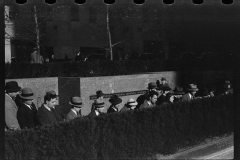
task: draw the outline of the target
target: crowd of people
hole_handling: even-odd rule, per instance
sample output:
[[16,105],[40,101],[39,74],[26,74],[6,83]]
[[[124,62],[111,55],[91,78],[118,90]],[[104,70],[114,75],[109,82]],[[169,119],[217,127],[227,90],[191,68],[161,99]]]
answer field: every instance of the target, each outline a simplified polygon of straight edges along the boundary
[[[44,102],[38,109],[33,102],[34,98],[35,99],[33,90],[30,88],[21,88],[16,81],[10,81],[6,82],[5,89],[5,130],[18,130],[26,128],[33,128],[37,126],[59,122],[68,121],[79,117],[83,117],[81,110],[83,106],[83,102],[81,97],[77,96],[70,97],[69,104],[72,107],[67,111],[67,115],[63,111],[64,107],[58,104],[58,96],[54,90],[46,92],[44,98]],[[136,100],[132,98],[129,99],[126,104],[122,107],[122,99],[116,95],[112,95],[109,100],[111,104],[108,108],[107,113],[122,112],[144,108],[148,108],[181,101],[190,101],[196,99],[200,99],[212,97],[218,95],[225,95],[232,94],[233,92],[232,84],[229,80],[225,80],[218,89],[204,85],[199,89],[196,84],[189,84],[185,91],[181,86],[176,86],[173,90],[167,82],[165,77],[162,77],[161,82],[158,79],[157,82],[150,82],[148,85],[148,91],[144,94],[139,96]],[[94,101],[91,107],[91,111],[88,116],[93,118],[102,114],[104,114],[104,109],[107,107],[104,101],[104,93],[100,90],[96,92],[97,97]]]

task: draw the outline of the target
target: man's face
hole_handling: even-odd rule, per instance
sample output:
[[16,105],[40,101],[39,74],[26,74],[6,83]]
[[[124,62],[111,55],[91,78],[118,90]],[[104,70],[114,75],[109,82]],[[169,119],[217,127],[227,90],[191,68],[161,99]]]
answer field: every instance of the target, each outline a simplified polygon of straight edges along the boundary
[[20,92],[19,91],[17,92],[13,92],[9,93],[9,96],[13,98],[14,100],[16,97]]
[[31,105],[33,102],[32,98],[31,100],[27,100],[23,103],[27,103],[25,104]]
[[74,107],[75,111],[79,112],[81,109],[82,108]]
[[162,80],[162,84],[165,84],[166,82],[166,80]]
[[97,108],[98,112],[103,113],[104,109],[104,107],[100,107],[102,108]]
[[157,95],[153,95],[153,97],[150,97],[150,100],[152,104],[155,104],[157,100]]
[[55,98],[51,99],[50,101],[46,101],[46,105],[50,108],[53,108],[56,104],[57,106],[57,99]]

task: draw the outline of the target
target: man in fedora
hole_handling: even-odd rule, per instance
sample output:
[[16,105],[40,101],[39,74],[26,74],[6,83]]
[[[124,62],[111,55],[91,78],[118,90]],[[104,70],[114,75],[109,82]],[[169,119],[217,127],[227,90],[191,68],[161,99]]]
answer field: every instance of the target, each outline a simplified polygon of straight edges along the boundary
[[155,82],[151,82],[149,83],[148,84],[148,91],[144,94],[139,96],[136,100],[138,104],[137,103],[136,109],[140,107],[148,97],[150,91],[151,93],[152,90],[155,91],[157,90],[157,84]]
[[46,94],[44,97],[44,102],[40,108],[39,108],[37,113],[38,121],[39,121],[41,125],[54,123],[64,121],[62,117],[60,115],[55,109],[55,105],[57,105],[57,96],[55,95],[50,94]]
[[162,77],[161,80],[161,84],[158,79],[157,81],[157,87],[158,89],[163,91],[163,90],[165,86],[169,86],[169,83],[168,85],[166,77]]
[[66,121],[68,121],[79,117],[83,117],[81,114],[81,109],[83,105],[81,97],[74,96],[73,98],[72,96],[69,102],[69,104],[70,104],[72,108],[69,112],[66,117]]
[[37,110],[35,104],[33,103],[34,95],[34,94],[31,88],[23,88],[21,94],[19,94],[19,96],[22,100],[22,102],[17,113],[17,117],[19,124],[21,128],[21,129],[28,128],[33,128],[40,124],[39,123],[37,117]]
[[162,93],[158,98],[156,103],[159,105],[160,105],[165,102],[165,100],[167,93],[171,92],[172,89],[171,88],[168,84],[166,84],[161,88],[162,92]]
[[17,114],[18,108],[14,100],[17,95],[19,92],[21,88],[22,87],[19,87],[17,82],[15,81],[8,81],[10,82],[6,82],[5,89],[6,93],[5,94],[5,119],[6,129],[11,129],[15,130],[20,129],[20,127],[19,123],[17,119]]
[[156,91],[150,91],[148,97],[144,102],[139,108],[141,109],[142,108],[148,108],[156,106],[156,105],[158,94]]
[[105,107],[105,104],[103,100],[101,99],[98,99],[94,100],[93,106],[94,108],[90,113],[88,116],[93,118],[102,114],[103,114],[103,111]]
[[120,107],[121,102],[122,104],[122,99],[117,96],[118,95],[113,95],[109,100],[109,101],[111,104],[112,105],[108,108],[107,113],[111,113],[118,112]]
[[195,95],[198,90],[197,85],[195,84],[189,84],[187,88],[188,93],[187,93],[182,96],[182,101],[190,101],[195,99]]
[[175,102],[181,101],[182,97],[185,93],[183,90],[183,88],[179,86],[176,86],[174,90],[173,89],[174,101]]
[[[104,101],[103,97],[104,93],[100,90],[99,89],[96,93],[97,99],[102,100],[100,101]],[[91,111],[95,110],[94,109],[94,102],[92,105]]]
[[138,103],[132,98],[131,97],[120,111],[121,112],[132,110],[134,110],[136,107]]

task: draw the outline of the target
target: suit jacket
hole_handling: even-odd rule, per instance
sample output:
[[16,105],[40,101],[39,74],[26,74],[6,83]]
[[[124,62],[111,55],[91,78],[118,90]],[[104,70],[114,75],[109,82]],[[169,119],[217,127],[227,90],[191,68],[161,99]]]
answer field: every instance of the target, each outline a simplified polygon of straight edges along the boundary
[[151,104],[149,106],[149,104],[146,99],[144,102],[140,107],[141,108],[150,108],[156,106]]
[[66,120],[70,120],[74,119],[78,117],[82,117],[82,115],[81,114],[77,115],[71,110],[70,110],[66,117]]
[[148,94],[150,93],[146,92],[145,94],[139,96],[136,100],[138,103],[136,107],[136,108],[140,108],[140,107],[148,97]]
[[[182,97],[182,101],[191,101],[193,99],[190,97],[190,93],[186,93],[188,94],[184,94]],[[191,96],[192,96],[192,95],[191,94]]]
[[21,128],[21,129],[26,128],[30,128],[37,127],[35,126],[39,125],[39,123],[37,117],[37,111],[36,107],[34,103],[32,103],[32,109],[31,109],[23,103],[22,103],[19,108],[18,112],[17,113],[17,117],[19,124]]
[[131,108],[127,108],[125,105],[120,111],[120,112],[129,111],[130,109]]
[[17,114],[18,108],[15,103],[14,100],[12,100],[9,96],[5,94],[5,122],[8,129],[20,129],[20,126],[17,119]]
[[[107,111],[107,113],[111,113],[118,112],[118,110],[119,109],[115,108],[112,104]],[[114,107],[114,108],[113,109],[113,107]]]
[[38,110],[37,115],[38,121],[39,121],[41,125],[54,123],[57,122],[63,121],[62,117],[58,114],[56,110],[54,111],[50,111],[44,107],[43,103],[42,105]]
[[97,115],[94,109],[93,111],[91,111],[88,115],[88,117],[93,118],[103,114],[105,113],[99,113],[101,114]]

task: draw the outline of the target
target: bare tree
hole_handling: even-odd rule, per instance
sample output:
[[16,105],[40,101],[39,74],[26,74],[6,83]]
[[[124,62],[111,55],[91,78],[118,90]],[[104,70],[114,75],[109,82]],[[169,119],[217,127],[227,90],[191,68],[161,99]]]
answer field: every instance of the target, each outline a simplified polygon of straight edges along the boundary
[[36,63],[39,63],[40,58],[40,47],[42,46],[41,42],[41,38],[44,36],[45,32],[44,30],[46,27],[48,20],[52,18],[52,12],[47,8],[50,8],[46,5],[39,5],[35,4],[37,5],[29,5],[9,6],[10,10],[9,12],[6,12],[6,6],[5,9],[5,18],[8,22],[12,23],[14,27],[13,30],[14,30],[16,34],[10,35],[11,34],[5,32],[5,39],[14,40],[20,39],[25,41],[34,43],[37,49]]

